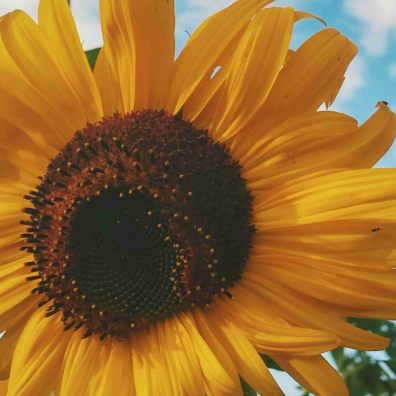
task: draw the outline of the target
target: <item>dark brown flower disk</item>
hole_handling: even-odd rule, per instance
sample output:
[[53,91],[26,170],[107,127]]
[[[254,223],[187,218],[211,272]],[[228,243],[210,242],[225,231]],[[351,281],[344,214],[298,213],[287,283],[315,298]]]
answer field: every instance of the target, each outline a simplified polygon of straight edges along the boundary
[[85,335],[114,336],[123,339],[133,330],[140,330],[159,320],[193,307],[208,304],[221,292],[231,296],[228,290],[240,277],[247,259],[254,228],[251,224],[251,197],[241,176],[239,164],[232,159],[227,149],[211,139],[206,131],[194,129],[192,124],[162,112],[142,111],[121,116],[117,114],[79,132],[51,163],[40,185],[26,197],[34,206],[23,210],[31,216],[31,221],[22,222],[29,227],[23,236],[26,240],[25,250],[34,254],[35,260],[27,265],[32,266],[32,276],[27,279],[39,279],[39,286],[33,291],[44,295],[41,305],[48,303],[47,316],[60,311],[66,329],[86,327]]

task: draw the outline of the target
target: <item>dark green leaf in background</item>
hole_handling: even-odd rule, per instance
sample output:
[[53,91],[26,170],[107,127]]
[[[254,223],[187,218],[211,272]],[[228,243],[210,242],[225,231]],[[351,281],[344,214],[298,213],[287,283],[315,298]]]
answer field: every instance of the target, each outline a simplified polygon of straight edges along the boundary
[[273,369],[280,371],[284,371],[278,364],[269,357],[264,355],[261,355],[261,357],[265,363],[268,368]]
[[378,320],[358,319],[350,318],[349,322],[363,329],[392,339],[390,346],[384,351],[388,358],[384,360],[383,357],[377,357],[377,355],[343,348],[339,348],[331,352],[333,358],[336,364],[338,370],[343,376],[350,390],[351,396],[392,396],[396,395],[396,327],[395,323],[384,320]]
[[95,66],[97,58],[101,49],[102,48],[97,48],[95,49],[89,50],[85,52],[91,68],[93,70]]
[[243,379],[241,379],[241,383],[244,394],[244,396],[257,396],[257,394],[254,389],[249,386]]
[[[374,320],[349,318],[348,322],[360,328],[388,338],[392,341],[385,352],[371,353],[345,348],[338,348],[330,352],[338,371],[343,377],[350,391],[350,396],[396,396],[396,326],[395,322],[384,320]],[[301,396],[307,396],[312,395],[299,386]]]

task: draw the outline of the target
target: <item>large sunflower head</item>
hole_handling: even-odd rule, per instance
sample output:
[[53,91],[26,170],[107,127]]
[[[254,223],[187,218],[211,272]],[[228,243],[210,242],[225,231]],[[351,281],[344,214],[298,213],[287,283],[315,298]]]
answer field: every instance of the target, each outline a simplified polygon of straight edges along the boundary
[[318,109],[333,102],[343,81],[346,69],[356,52],[355,46],[335,29],[323,28],[295,51],[289,49],[294,23],[312,15],[289,8],[267,7],[271,0],[240,0],[208,19],[195,31],[176,60],[174,52],[174,6],[172,0],[101,0],[100,5],[104,43],[93,72],[87,62],[66,0],[40,0],[38,25],[20,10],[0,18],[0,330],[7,331],[0,341],[0,377],[10,396],[35,395],[147,395],[242,395],[240,377],[263,395],[282,395],[262,357],[269,356],[309,390],[319,395],[348,395],[348,390],[335,370],[320,355],[340,345],[363,350],[377,350],[386,347],[388,340],[348,324],[345,317],[395,318],[395,276],[396,190],[394,169],[370,169],[392,144],[396,128],[396,117],[383,102],[372,117],[360,126],[348,115]]

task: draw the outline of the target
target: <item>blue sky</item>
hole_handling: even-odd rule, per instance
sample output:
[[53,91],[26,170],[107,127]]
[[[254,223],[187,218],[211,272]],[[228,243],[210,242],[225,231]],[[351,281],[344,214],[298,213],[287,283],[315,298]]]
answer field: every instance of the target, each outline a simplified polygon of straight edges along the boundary
[[[273,5],[292,6],[301,10],[309,11],[325,19],[328,25],[337,28],[355,42],[359,48],[359,53],[347,72],[346,80],[338,98],[333,105],[331,109],[351,114],[362,123],[374,110],[378,100],[387,100],[395,112],[396,109],[396,0],[276,0]],[[176,36],[178,52],[181,49],[188,36],[207,16],[230,4],[232,0],[176,0],[177,19]],[[98,0],[72,0],[72,8],[79,28],[81,39],[86,49],[94,48],[101,45],[101,40],[98,11]],[[34,17],[36,16],[38,0],[0,0],[0,15],[17,8],[23,9]],[[321,27],[320,22],[309,20],[297,23],[293,45],[295,48]],[[388,167],[396,166],[396,146],[395,144],[377,166]],[[294,383],[282,376],[280,380],[286,395],[291,396],[297,395]]]

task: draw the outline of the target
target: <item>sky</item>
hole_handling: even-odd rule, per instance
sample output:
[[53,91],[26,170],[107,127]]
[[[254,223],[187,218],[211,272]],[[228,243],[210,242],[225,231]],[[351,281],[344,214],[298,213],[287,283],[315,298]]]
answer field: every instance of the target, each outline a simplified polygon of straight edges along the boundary
[[[342,32],[358,45],[360,51],[347,72],[345,82],[338,97],[330,109],[347,113],[355,117],[361,123],[372,114],[378,101],[385,99],[396,112],[396,0],[280,0],[274,2],[273,6],[290,6],[313,13],[323,18],[329,26],[334,27]],[[176,0],[176,39],[177,51],[180,51],[188,37],[207,16],[232,3],[232,0]],[[72,8],[83,45],[85,49],[95,48],[101,45],[101,37],[98,7],[98,0],[72,0]],[[0,15],[18,8],[24,10],[36,19],[38,0],[0,0]],[[295,33],[292,46],[296,48],[307,38],[322,27],[317,20],[305,20],[296,24]],[[299,395],[295,388],[295,384],[283,375],[276,374],[285,393],[289,396]],[[391,167],[396,166],[396,143],[376,166]]]

